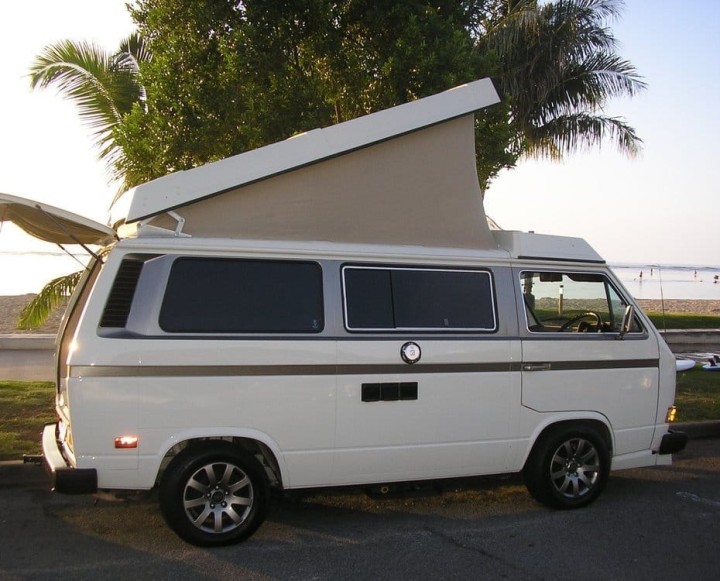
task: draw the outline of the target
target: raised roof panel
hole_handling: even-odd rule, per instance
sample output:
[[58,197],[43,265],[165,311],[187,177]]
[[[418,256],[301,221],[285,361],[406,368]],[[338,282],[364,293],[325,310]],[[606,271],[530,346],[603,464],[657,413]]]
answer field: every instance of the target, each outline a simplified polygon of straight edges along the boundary
[[151,226],[177,231],[190,236],[274,240],[313,240],[337,242],[481,248],[491,248],[495,245],[489,233],[477,177],[475,158],[474,112],[499,101],[490,79],[484,79],[426,98],[308,133],[201,167],[169,175],[129,190],[113,208],[113,224],[142,222],[144,228]]
[[497,242],[499,248],[507,251],[513,258],[524,259],[534,259],[602,263],[606,261],[584,240],[580,238],[528,233],[516,231],[493,231],[492,235]]

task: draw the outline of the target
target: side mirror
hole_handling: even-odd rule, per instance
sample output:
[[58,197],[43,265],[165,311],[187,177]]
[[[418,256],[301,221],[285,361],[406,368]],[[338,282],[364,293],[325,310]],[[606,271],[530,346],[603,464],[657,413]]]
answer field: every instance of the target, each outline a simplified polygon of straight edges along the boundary
[[634,319],[634,308],[632,305],[628,305],[625,310],[621,323],[618,338],[622,340],[627,333],[630,332]]

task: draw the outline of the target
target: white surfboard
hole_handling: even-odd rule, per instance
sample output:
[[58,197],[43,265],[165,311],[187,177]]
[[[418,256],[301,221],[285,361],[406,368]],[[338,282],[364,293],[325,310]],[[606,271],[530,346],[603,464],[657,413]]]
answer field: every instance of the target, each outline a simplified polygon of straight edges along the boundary
[[685,371],[691,369],[695,366],[696,362],[691,359],[680,358],[676,358],[676,368],[678,372]]

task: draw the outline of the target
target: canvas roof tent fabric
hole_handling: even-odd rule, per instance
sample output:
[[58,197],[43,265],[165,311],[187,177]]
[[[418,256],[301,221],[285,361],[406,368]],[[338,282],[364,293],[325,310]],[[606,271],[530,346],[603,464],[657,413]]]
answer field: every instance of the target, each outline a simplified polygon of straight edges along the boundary
[[48,242],[59,244],[107,244],[116,237],[115,231],[94,221],[50,205],[7,194],[0,193],[0,222],[12,222],[32,236]]
[[175,230],[178,216],[185,220],[182,233],[194,236],[278,240],[301,240],[478,248],[497,248],[487,225],[475,164],[474,112],[500,101],[490,80],[485,78],[439,94],[333,126],[316,130],[284,141],[186,171],[174,173],[139,186],[125,193],[113,207],[113,225],[135,222]]

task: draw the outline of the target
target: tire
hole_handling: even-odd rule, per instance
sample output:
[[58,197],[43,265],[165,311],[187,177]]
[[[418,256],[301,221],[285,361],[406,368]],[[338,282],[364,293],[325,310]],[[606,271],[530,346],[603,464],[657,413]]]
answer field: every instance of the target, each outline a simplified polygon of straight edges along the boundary
[[159,488],[160,509],[166,521],[176,534],[189,543],[200,546],[216,546],[237,543],[251,536],[263,522],[267,512],[268,484],[263,468],[254,457],[229,443],[214,442],[189,447],[176,457],[167,468]]
[[610,468],[610,456],[606,442],[595,429],[588,426],[567,426],[552,431],[538,441],[523,469],[525,483],[531,495],[540,502],[553,508],[566,509],[580,508],[593,502],[600,494],[606,485]]

